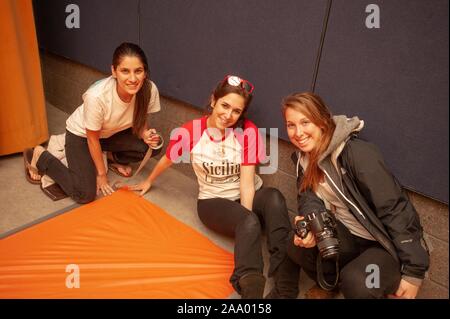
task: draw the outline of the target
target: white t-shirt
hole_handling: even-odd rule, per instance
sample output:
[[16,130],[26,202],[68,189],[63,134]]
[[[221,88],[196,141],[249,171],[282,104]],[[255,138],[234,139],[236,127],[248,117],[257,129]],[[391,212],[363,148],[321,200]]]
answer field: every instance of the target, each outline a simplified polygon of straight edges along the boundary
[[[228,129],[224,137],[219,141],[214,140],[209,133],[207,129],[207,116],[203,117],[186,123],[171,134],[171,139],[166,151],[166,155],[171,161],[175,162],[189,154],[189,157],[198,180],[199,188],[199,199],[220,198],[235,200],[240,198],[240,171],[241,165],[258,165],[265,157],[265,149],[263,140],[255,124],[248,120],[244,120],[244,130],[236,130]],[[255,190],[259,189],[262,185],[262,179],[257,175],[255,175]]]
[[[67,130],[76,135],[82,137],[86,137],[86,129],[96,131],[100,131],[100,138],[107,138],[118,132],[126,129],[132,126],[135,101],[135,95],[129,103],[123,102],[118,95],[116,87],[117,85],[116,79],[111,76],[96,82],[83,94],[83,104],[78,107],[66,121],[66,126]],[[152,113],[160,111],[160,101],[158,89],[155,84],[151,81],[151,96],[147,113]]]

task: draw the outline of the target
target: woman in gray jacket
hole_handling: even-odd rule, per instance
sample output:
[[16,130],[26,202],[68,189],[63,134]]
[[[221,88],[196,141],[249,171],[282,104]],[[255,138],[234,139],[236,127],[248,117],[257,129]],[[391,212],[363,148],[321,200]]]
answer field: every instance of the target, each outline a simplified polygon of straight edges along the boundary
[[386,167],[376,146],[360,139],[355,136],[364,127],[364,122],[355,117],[332,116],[320,97],[311,93],[299,93],[288,96],[282,103],[289,139],[299,150],[294,159],[297,166],[298,206],[298,215],[295,220],[298,229],[289,241],[288,253],[293,260],[302,266],[305,272],[327,290],[335,289],[337,283],[345,298],[382,298],[390,295],[403,298],[415,298],[429,265],[429,255],[423,240],[422,228],[416,211],[399,183]]

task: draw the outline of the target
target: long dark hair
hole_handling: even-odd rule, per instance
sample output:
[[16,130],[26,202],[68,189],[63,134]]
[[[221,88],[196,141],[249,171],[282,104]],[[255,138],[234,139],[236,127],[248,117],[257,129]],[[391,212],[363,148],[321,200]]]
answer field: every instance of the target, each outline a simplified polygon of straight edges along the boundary
[[117,47],[114,52],[112,61],[112,65],[115,70],[125,56],[133,57],[137,57],[141,62],[143,64],[146,76],[142,86],[136,95],[133,117],[132,132],[137,136],[139,136],[146,124],[148,106],[151,96],[151,91],[150,74],[146,56],[143,50],[136,44],[124,42]]
[[296,93],[288,96],[283,100],[282,105],[283,114],[285,115],[286,109],[290,108],[294,110],[302,113],[314,124],[322,130],[322,137],[317,147],[309,153],[308,166],[304,174],[303,180],[299,191],[304,191],[309,188],[316,190],[317,187],[324,175],[318,165],[319,158],[326,150],[332,138],[335,129],[335,125],[331,113],[321,98],[313,93],[306,92],[304,93]]
[[237,94],[244,98],[244,109],[235,125],[235,127],[239,128],[243,128],[243,124],[245,119],[245,116],[249,108],[249,106],[252,100],[253,95],[240,86],[232,86],[225,80],[220,81],[213,91],[210,97],[207,107],[208,112],[211,113],[212,111],[211,104],[213,100],[216,101],[221,98],[231,93]]

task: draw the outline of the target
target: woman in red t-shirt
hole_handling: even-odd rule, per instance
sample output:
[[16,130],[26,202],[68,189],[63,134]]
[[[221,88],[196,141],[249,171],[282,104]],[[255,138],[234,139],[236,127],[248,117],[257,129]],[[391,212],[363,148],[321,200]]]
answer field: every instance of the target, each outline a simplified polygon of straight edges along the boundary
[[298,268],[286,255],[286,242],[290,226],[285,200],[282,194],[274,188],[263,188],[261,179],[256,173],[256,166],[264,159],[265,153],[264,144],[255,124],[244,117],[252,100],[253,84],[236,76],[228,76],[215,87],[210,99],[210,114],[186,123],[172,132],[170,142],[165,154],[145,181],[129,188],[140,191],[141,196],[147,192],[156,178],[175,162],[186,161],[191,162],[199,183],[198,213],[200,220],[209,228],[222,234],[235,238],[235,268],[230,281],[242,298],[262,298],[265,284],[261,240],[262,232],[260,224],[264,224],[267,236],[270,255],[269,276],[275,277],[275,287],[268,297],[273,298],[296,298],[298,293]]

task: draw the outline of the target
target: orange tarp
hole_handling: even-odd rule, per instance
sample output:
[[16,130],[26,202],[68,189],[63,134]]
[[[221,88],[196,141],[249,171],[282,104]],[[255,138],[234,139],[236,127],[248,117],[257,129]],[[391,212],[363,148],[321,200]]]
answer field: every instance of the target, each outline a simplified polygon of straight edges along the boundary
[[233,289],[228,281],[233,269],[233,255],[216,245],[203,235],[174,218],[160,208],[131,192],[124,190],[119,190],[113,194],[38,224],[0,240],[0,298],[206,298],[226,298],[232,293]]

